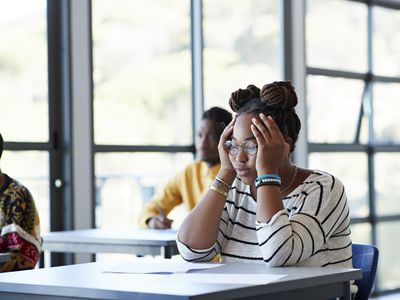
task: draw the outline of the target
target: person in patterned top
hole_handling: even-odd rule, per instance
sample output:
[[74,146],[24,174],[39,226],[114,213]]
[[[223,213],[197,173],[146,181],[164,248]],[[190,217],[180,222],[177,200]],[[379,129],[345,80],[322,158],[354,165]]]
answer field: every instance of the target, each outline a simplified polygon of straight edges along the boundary
[[[40,233],[40,224],[38,214],[33,197],[27,188],[12,178],[5,174],[0,170],[0,228],[1,232],[0,237],[0,252],[8,252],[10,256],[9,260],[0,264],[0,272],[4,272],[31,269],[33,269],[39,261],[41,240]],[[0,160],[4,147],[4,142],[0,133]]]

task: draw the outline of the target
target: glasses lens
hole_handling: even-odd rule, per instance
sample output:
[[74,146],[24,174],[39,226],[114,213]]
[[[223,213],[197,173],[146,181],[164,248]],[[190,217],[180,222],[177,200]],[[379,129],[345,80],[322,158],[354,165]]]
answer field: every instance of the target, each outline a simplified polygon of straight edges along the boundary
[[251,142],[245,142],[242,146],[236,145],[231,141],[226,141],[225,144],[226,148],[229,152],[230,154],[234,155],[238,155],[241,149],[250,155],[253,155],[257,153],[257,146],[255,143]]
[[254,155],[257,151],[257,145],[251,142],[246,142],[248,143],[244,143],[242,146],[244,150],[247,154]]
[[225,142],[225,145],[230,154],[235,155],[238,153],[238,146],[234,145],[231,140]]

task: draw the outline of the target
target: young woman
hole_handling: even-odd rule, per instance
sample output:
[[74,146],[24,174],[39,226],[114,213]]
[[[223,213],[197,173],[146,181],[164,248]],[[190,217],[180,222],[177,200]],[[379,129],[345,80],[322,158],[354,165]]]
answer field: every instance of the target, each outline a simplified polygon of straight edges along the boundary
[[352,256],[349,223],[349,209],[343,184],[334,176],[322,171],[303,169],[296,166],[290,161],[290,155],[294,149],[301,125],[294,108],[297,104],[297,97],[292,84],[286,80],[265,85],[261,90],[252,85],[232,93],[229,103],[236,116],[222,133],[218,147],[221,163],[221,168],[206,194],[184,221],[178,232],[178,246],[183,259],[190,261],[210,261],[219,253],[223,263],[236,261],[265,263],[270,267],[296,265],[317,267],[324,266],[351,267]]

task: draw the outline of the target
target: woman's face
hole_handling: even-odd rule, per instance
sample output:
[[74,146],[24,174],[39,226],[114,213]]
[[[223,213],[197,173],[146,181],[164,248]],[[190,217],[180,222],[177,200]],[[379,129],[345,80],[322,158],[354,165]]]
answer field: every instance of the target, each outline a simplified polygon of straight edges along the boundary
[[[248,154],[245,149],[241,147],[237,155],[229,153],[229,157],[232,164],[236,172],[238,177],[247,185],[252,185],[257,176],[256,165],[256,154]],[[236,146],[250,146],[252,144],[258,145],[257,144],[256,140],[251,130],[252,119],[253,115],[248,114],[244,114],[237,117],[234,126],[232,136],[232,144]]]

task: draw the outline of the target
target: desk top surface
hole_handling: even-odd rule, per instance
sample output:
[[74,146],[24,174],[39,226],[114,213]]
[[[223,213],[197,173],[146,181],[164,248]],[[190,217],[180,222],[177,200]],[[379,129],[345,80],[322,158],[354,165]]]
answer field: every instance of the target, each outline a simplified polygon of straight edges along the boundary
[[0,253],[0,263],[4,262],[10,259],[9,253]]
[[61,231],[50,232],[42,235],[43,241],[44,244],[49,243],[113,243],[117,244],[121,243],[126,245],[138,243],[142,245],[148,244],[164,246],[165,245],[176,245],[176,237],[177,231],[172,229],[166,230],[143,229],[133,228],[131,229],[118,230],[108,229],[87,229],[83,230]]
[[[225,297],[250,296],[263,295],[274,292],[286,291],[291,289],[312,287],[335,282],[343,282],[361,278],[362,272],[357,269],[321,268],[303,268],[299,267],[279,268],[267,268],[264,264],[234,263],[226,264],[215,268],[198,271],[202,273],[225,274],[280,274],[288,275],[278,280],[264,285],[249,286],[238,284],[202,284],[168,279],[168,275],[155,275],[152,281],[140,274],[118,273],[109,273],[103,272],[119,263],[92,263],[50,268],[40,269],[4,274],[0,274],[0,292],[28,293],[61,296],[73,296],[85,298],[112,299],[140,298],[144,296],[156,299],[161,295],[175,297],[194,297],[198,296],[217,299],[223,295]],[[177,263],[173,260],[166,260],[172,264]]]

